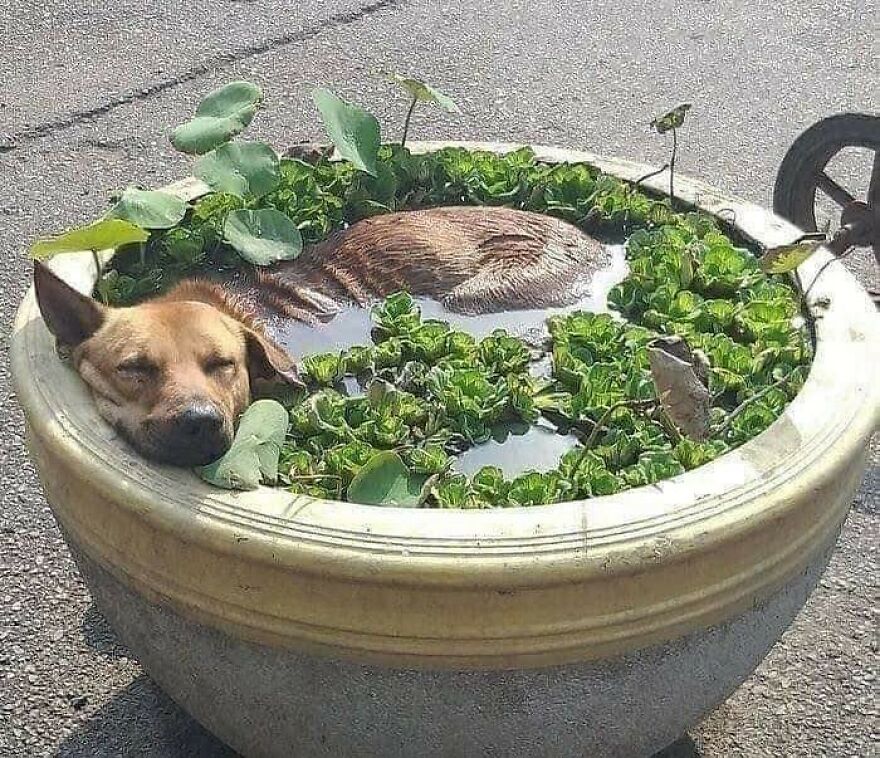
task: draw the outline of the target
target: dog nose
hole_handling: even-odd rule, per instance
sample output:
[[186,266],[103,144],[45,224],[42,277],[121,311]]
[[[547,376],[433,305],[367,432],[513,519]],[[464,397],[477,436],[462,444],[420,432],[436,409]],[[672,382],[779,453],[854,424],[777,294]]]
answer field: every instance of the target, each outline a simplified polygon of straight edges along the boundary
[[206,404],[191,405],[177,415],[175,419],[176,432],[184,438],[194,441],[212,436],[220,430],[223,421],[221,415],[213,406]]
[[219,410],[209,403],[196,403],[190,405],[178,413],[174,418],[170,429],[173,445],[178,451],[176,455],[184,465],[202,465],[216,459],[225,452],[229,443],[224,427],[224,419]]

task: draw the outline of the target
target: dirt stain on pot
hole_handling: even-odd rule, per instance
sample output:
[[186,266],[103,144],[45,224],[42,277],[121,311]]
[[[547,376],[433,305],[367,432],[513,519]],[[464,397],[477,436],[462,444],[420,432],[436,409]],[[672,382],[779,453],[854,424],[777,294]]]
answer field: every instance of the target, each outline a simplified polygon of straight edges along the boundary
[[802,446],[802,436],[795,425],[784,412],[774,423],[771,428],[757,439],[754,443],[745,445],[738,449],[738,454],[760,472],[765,474],[780,465],[780,461],[784,461]]

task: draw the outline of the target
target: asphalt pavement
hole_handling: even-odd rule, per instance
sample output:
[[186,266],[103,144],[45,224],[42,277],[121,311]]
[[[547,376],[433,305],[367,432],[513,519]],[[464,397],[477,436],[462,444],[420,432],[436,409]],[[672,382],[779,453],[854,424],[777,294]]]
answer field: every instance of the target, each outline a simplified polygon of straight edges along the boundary
[[[708,0],[589,2],[500,2],[405,0],[344,1],[222,0],[120,0],[116,2],[0,0],[0,283],[3,359],[0,363],[0,424],[6,433],[0,453],[0,756],[195,758],[231,755],[154,687],[93,607],[43,498],[24,448],[22,419],[11,390],[6,347],[11,320],[31,274],[25,251],[32,239],[91,219],[105,207],[109,193],[131,183],[156,186],[186,174],[190,161],[169,148],[166,133],[190,114],[202,95],[221,82],[244,77],[263,85],[267,99],[250,132],[280,146],[322,135],[308,93],[317,85],[328,86],[374,111],[392,138],[400,130],[406,105],[377,74],[388,68],[420,76],[456,98],[465,115],[454,117],[424,109],[413,119],[412,137],[491,139],[565,145],[662,164],[668,145],[647,127],[652,115],[685,100],[695,104],[681,136],[680,169],[753,201],[769,204],[776,168],[791,141],[817,119],[841,111],[876,112],[880,101],[879,7],[876,0],[712,2]],[[880,452],[875,444],[869,468],[825,577],[797,620],[754,675],[732,697],[676,747],[676,758],[804,757],[867,758],[880,754],[880,721],[877,704],[877,627]],[[877,273],[864,255],[852,262],[865,283],[877,287]]]

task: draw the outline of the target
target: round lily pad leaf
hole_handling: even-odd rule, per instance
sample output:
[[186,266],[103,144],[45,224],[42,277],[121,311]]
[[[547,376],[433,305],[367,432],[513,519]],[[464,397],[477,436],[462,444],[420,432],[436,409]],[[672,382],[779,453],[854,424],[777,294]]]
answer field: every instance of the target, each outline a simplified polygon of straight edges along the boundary
[[263,96],[262,90],[254,84],[244,81],[235,81],[215,90],[202,100],[193,119],[179,126],[172,132],[171,141],[175,148],[186,153],[200,155],[206,153],[242,131],[251,121]]
[[123,193],[120,199],[108,214],[108,218],[116,218],[125,220],[145,229],[165,229],[173,227],[182,220],[186,212],[186,202],[179,198],[166,192],[151,190],[143,190],[133,186],[127,188]]
[[57,254],[92,250],[96,251],[117,248],[126,244],[146,241],[150,235],[143,228],[124,220],[112,218],[102,220],[90,225],[71,230],[55,237],[37,241],[30,249],[32,257],[39,260],[49,258]]
[[280,182],[279,159],[274,150],[264,143],[254,142],[234,142],[224,144],[200,158],[195,164],[195,175],[216,191],[229,193],[242,197],[258,198],[272,191]]
[[233,210],[227,215],[224,225],[224,237],[243,259],[257,266],[265,266],[279,260],[290,260],[296,258],[302,252],[303,244],[301,233],[291,219],[283,213],[275,209],[261,209],[257,210]]
[[385,75],[390,81],[399,85],[412,97],[422,102],[430,102],[435,104],[445,111],[451,113],[461,113],[460,109],[452,98],[422,81],[418,79],[404,76],[393,72]]
[[359,169],[373,176],[377,175],[376,161],[380,144],[380,130],[378,122],[372,114],[343,100],[327,89],[320,88],[313,91],[313,98],[321,114],[327,133],[340,155]]
[[357,503],[375,505],[407,507],[417,507],[421,502],[423,486],[427,477],[411,474],[398,454],[391,451],[385,451],[375,455],[358,471],[348,488],[348,501]]
[[251,404],[242,416],[232,444],[229,449],[220,459],[196,470],[205,481],[223,488],[248,490],[257,488],[261,482],[273,485],[277,480],[280,450],[286,435],[288,424],[288,413],[278,401],[264,398]]

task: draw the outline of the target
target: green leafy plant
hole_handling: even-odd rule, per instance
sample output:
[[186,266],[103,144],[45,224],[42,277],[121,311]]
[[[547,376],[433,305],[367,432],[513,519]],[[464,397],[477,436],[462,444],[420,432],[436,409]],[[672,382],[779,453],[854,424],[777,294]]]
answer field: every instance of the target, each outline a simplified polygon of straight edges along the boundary
[[321,88],[313,91],[313,98],[319,110],[329,137],[341,156],[350,162],[355,168],[377,177],[378,171],[376,162],[381,140],[379,124],[375,117],[367,111],[348,103],[327,89]]
[[341,355],[333,353],[323,353],[306,357],[303,361],[303,372],[306,379],[320,386],[330,386],[336,383],[343,375],[346,363]]
[[188,205],[179,198],[163,191],[145,190],[135,187],[128,187],[105,217],[121,219],[144,229],[168,229],[174,227],[184,218]]
[[177,127],[171,134],[171,141],[175,148],[183,152],[196,155],[201,155],[223,144],[242,131],[252,120],[263,97],[262,90],[254,84],[244,81],[236,81],[225,85],[213,91],[200,102],[193,119]]
[[151,288],[142,286],[144,278],[124,277],[114,270],[109,280],[102,280],[103,263],[97,254],[102,251],[115,249],[128,244],[141,244],[149,238],[149,234],[141,227],[119,218],[106,218],[90,225],[70,230],[58,236],[39,240],[31,246],[30,251],[32,257],[37,260],[43,260],[64,253],[91,251],[99,284],[103,282],[103,287],[97,286],[97,293],[104,303],[108,304],[118,299],[117,294],[120,289],[124,288],[131,293],[137,292],[140,287],[147,293]]
[[[229,453],[200,473],[221,486],[245,489],[272,482],[297,494],[389,506],[459,508],[517,507],[606,495],[676,475],[706,463],[767,428],[804,383],[811,350],[798,319],[802,300],[779,276],[804,259],[804,246],[765,252],[762,260],[729,239],[707,215],[675,212],[669,203],[583,163],[545,165],[527,147],[503,155],[452,147],[414,156],[403,144],[379,146],[379,124],[367,113],[322,90],[315,97],[341,161],[322,151],[279,157],[264,143],[230,141],[250,123],[262,95],[251,84],[241,83],[208,96],[193,120],[175,132],[175,144],[198,156],[195,171],[212,191],[190,205],[149,189],[126,188],[103,221],[34,246],[40,256],[71,250],[117,250],[95,287],[106,303],[127,304],[165,288],[182,276],[209,269],[294,259],[304,247],[370,214],[450,204],[502,205],[557,216],[593,233],[625,239],[629,273],[608,295],[613,314],[567,312],[548,318],[549,341],[538,348],[501,329],[480,339],[439,319],[424,319],[418,302],[402,291],[374,305],[372,343],[305,357],[301,366],[309,391],[282,398],[283,405],[247,411]],[[503,445],[510,427],[527,429],[534,423],[577,440],[553,468],[507,477],[497,466],[484,466],[471,477],[458,472],[459,456],[478,445]],[[676,138],[686,107],[654,120],[657,131],[674,133],[669,189],[672,194]],[[444,109],[443,96],[419,81],[396,77],[415,103],[432,100]]]
[[71,230],[55,237],[42,239],[32,245],[30,251],[33,258],[43,260],[62,253],[85,251],[97,252],[120,247],[127,244],[145,242],[148,238],[148,233],[138,226],[119,218],[103,219],[87,226]]
[[199,158],[195,165],[195,175],[202,180],[215,191],[236,195],[244,199],[256,199],[270,192],[276,188],[280,180],[279,160],[277,154],[266,144],[257,142],[247,143],[234,142],[223,144]]
[[425,478],[412,475],[395,452],[382,452],[375,455],[357,472],[348,488],[349,499],[353,502],[376,505],[411,507],[419,505],[422,497],[422,488]]
[[411,118],[415,109],[419,102],[432,103],[448,113],[461,113],[460,109],[453,99],[419,79],[404,76],[395,72],[384,74],[390,82],[396,84],[406,92],[410,98],[410,104],[405,119],[400,142],[401,147],[405,146],[409,130]]
[[760,261],[761,270],[770,274],[781,274],[793,271],[815,253],[823,243],[815,240],[803,240],[792,244],[768,248],[762,255]]
[[198,470],[201,477],[211,484],[228,489],[255,489],[262,483],[273,484],[277,481],[279,460],[288,425],[288,413],[281,404],[273,400],[264,399],[254,402],[241,417],[236,435],[230,448],[220,459]]
[[223,232],[224,239],[238,252],[242,259],[257,266],[266,266],[276,261],[294,259],[301,253],[303,246],[301,234],[292,221],[286,214],[271,208],[253,210],[237,210],[229,212],[224,221]]
[[[262,90],[247,82],[234,82],[209,94],[198,107],[195,118],[175,130],[170,140],[178,150],[202,156],[196,161],[194,172],[225,201],[213,206],[210,214],[197,208],[193,215],[206,220],[214,239],[227,243],[245,261],[257,266],[265,266],[277,261],[295,259],[303,249],[302,235],[296,224],[287,214],[276,207],[254,208],[260,199],[276,190],[281,180],[281,165],[276,153],[268,144],[257,142],[228,142],[249,124],[262,97]],[[240,202],[229,202],[230,197],[241,198]]]
[[674,201],[675,197],[674,190],[674,175],[677,152],[677,131],[684,123],[686,115],[693,105],[689,103],[682,103],[671,110],[654,118],[649,125],[656,130],[658,134],[663,135],[670,131],[672,135],[672,145],[670,159],[667,165],[670,175],[669,194],[670,200]]

